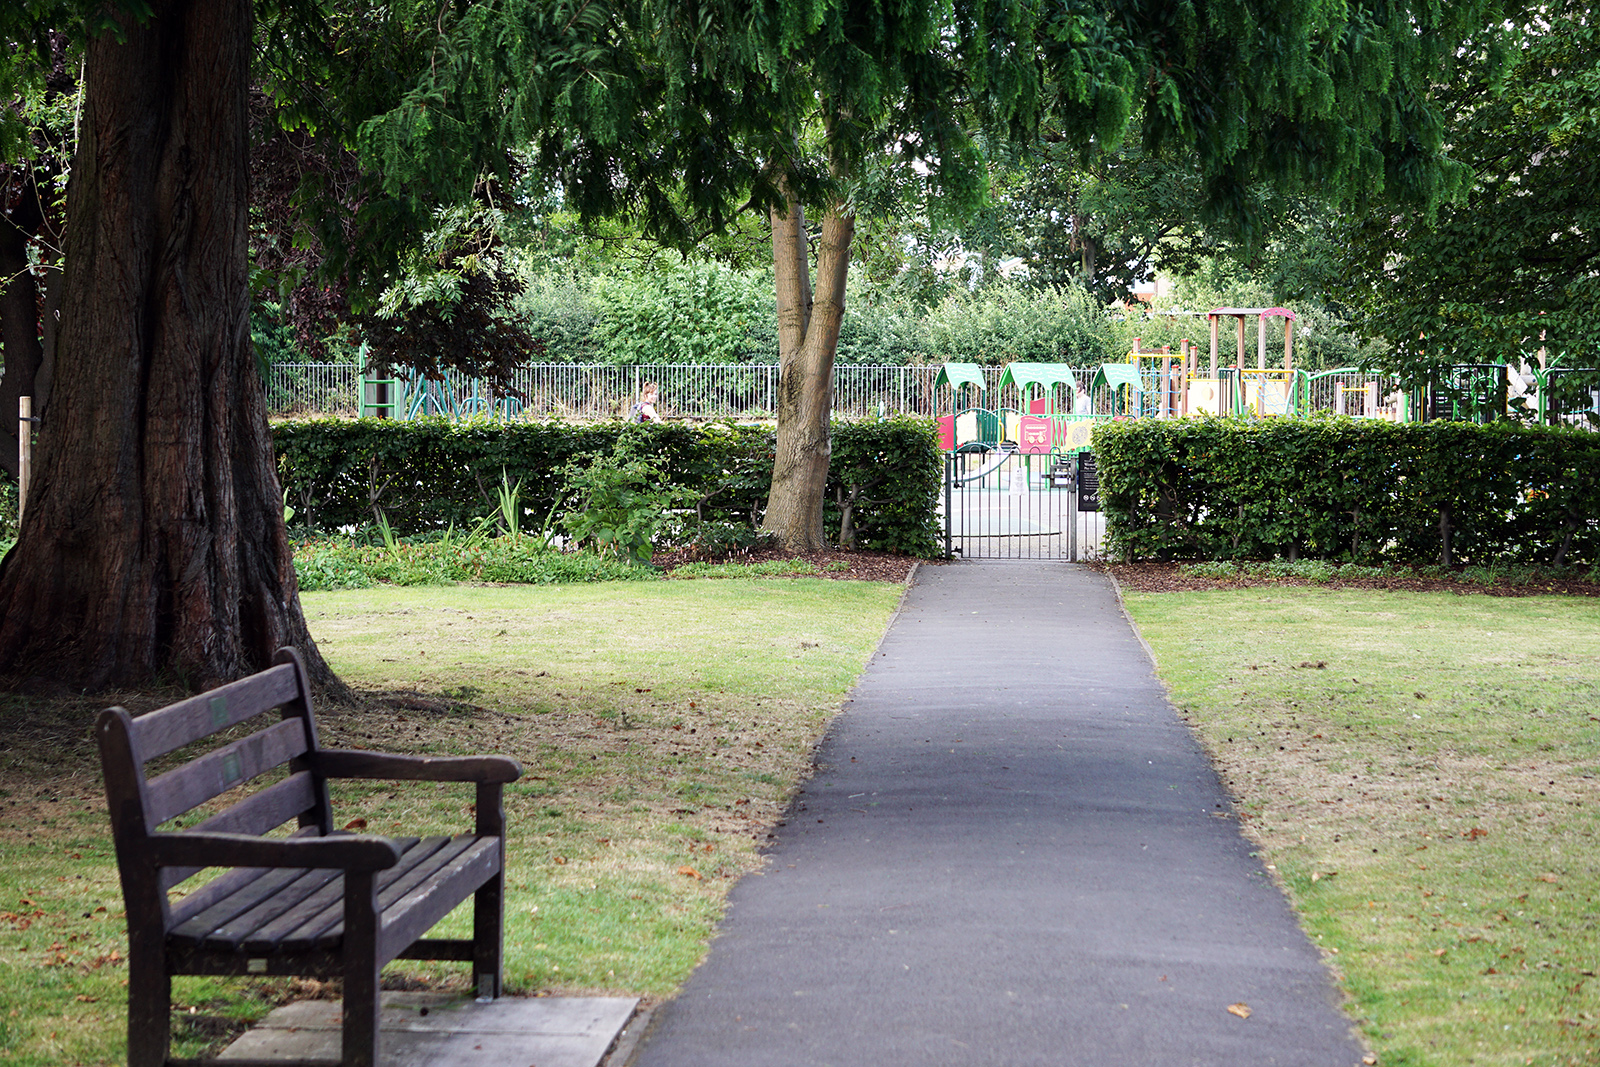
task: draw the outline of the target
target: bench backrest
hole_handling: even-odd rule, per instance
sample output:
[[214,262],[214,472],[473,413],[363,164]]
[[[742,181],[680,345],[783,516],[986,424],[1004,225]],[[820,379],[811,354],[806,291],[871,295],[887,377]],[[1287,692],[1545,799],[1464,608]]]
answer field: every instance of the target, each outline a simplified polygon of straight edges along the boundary
[[[331,831],[326,782],[292,763],[319,745],[305,668],[295,649],[282,649],[270,669],[135,718],[120,706],[107,709],[98,717],[97,728],[110,817],[131,927],[137,912],[164,924],[168,915],[167,890],[196,873],[200,868],[154,868],[146,844],[160,825],[284,765],[291,764],[289,776],[251,794],[193,826],[188,830],[261,835],[293,819],[321,835]],[[151,778],[145,777],[147,763],[277,708],[280,719]]]

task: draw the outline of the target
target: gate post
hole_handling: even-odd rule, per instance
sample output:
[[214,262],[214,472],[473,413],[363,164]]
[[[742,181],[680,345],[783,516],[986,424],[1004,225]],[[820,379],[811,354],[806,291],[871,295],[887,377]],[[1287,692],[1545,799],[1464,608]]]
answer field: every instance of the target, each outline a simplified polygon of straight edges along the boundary
[[1078,562],[1078,489],[1077,468],[1075,458],[1068,463],[1068,484],[1067,488],[1068,560],[1072,562]]
[[944,456],[944,528],[945,556],[946,560],[952,557],[952,539],[951,535],[952,515],[952,482],[954,475],[954,454],[946,452]]

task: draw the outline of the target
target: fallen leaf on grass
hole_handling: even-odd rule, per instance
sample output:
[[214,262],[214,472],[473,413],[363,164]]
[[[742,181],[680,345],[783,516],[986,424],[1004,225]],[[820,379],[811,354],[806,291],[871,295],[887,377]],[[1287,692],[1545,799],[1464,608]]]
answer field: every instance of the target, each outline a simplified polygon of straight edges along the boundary
[[1462,833],[1462,836],[1471,839],[1488,836],[1488,831],[1478,827],[1472,827],[1471,829]]
[[1336,876],[1338,872],[1328,871],[1330,872],[1320,872],[1314,871],[1311,876],[1311,881],[1316,882],[1325,878],[1332,878]]
[[1235,1015],[1243,1019],[1249,1018],[1252,1012],[1248,1005],[1241,1002],[1229,1005],[1226,1010],[1230,1013]]
[[677,873],[686,877],[698,880],[704,880],[704,876],[699,873],[696,869],[688,865],[684,865],[677,868]]
[[366,828],[368,824],[365,818],[358,817],[348,822],[344,827],[345,830],[356,830]]
[[1554,873],[1543,873],[1537,876],[1537,880],[1548,883],[1555,883],[1558,879]]

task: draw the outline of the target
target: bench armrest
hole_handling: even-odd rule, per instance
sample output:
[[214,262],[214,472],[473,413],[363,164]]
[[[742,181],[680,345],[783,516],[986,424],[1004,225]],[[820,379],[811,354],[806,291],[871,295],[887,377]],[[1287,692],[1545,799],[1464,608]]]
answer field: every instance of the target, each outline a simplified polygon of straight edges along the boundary
[[197,867],[331,868],[352,871],[374,871],[396,866],[401,856],[400,846],[388,838],[372,835],[339,835],[324,837],[264,838],[248,834],[176,831],[152,834],[148,839],[155,864],[164,867]]
[[422,757],[357,750],[319,749],[305,755],[306,766],[314,772],[330,778],[345,778],[492,783],[510,783],[522,775],[521,765],[515,760],[504,756]]

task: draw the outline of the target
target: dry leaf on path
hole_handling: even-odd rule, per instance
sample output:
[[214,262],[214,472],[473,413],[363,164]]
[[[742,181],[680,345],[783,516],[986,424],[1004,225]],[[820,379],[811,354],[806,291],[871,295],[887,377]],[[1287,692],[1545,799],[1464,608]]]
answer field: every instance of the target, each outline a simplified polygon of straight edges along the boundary
[[1252,1013],[1250,1007],[1246,1004],[1241,1002],[1229,1005],[1226,1010],[1230,1013],[1235,1015],[1243,1019],[1249,1018]]

